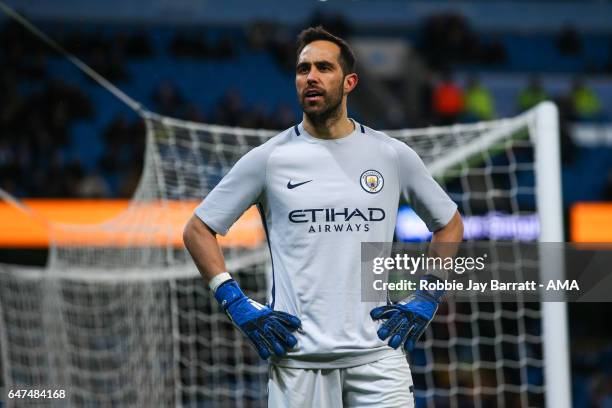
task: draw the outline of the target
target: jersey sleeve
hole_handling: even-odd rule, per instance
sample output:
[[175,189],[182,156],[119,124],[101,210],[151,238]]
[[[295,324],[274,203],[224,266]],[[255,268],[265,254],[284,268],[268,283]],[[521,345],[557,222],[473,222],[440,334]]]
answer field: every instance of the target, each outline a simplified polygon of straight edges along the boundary
[[402,142],[396,141],[396,150],[398,154],[399,164],[399,174],[400,186],[406,199],[416,213],[424,222],[430,231],[435,231],[446,226],[456,212],[457,206],[450,198],[437,182],[433,178],[420,158],[415,151]]
[[265,187],[266,168],[268,155],[262,145],[252,150],[239,159],[232,168],[195,209],[195,215],[218,234],[225,235],[237,219],[252,205],[259,202]]

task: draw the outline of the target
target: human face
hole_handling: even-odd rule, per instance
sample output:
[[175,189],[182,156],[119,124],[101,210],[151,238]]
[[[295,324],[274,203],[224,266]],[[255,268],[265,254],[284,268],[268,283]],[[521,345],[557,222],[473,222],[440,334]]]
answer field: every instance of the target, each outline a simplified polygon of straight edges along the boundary
[[344,74],[339,62],[340,48],[332,42],[320,40],[311,43],[304,47],[298,58],[296,69],[296,88],[299,102],[305,114],[315,121],[324,120],[337,115],[342,103],[344,95]]

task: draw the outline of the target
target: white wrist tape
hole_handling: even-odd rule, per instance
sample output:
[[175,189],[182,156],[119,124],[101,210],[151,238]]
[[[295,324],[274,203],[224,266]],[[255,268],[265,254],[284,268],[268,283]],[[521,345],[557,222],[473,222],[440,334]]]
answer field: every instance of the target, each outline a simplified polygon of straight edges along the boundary
[[225,282],[233,278],[232,277],[228,272],[224,272],[222,273],[217,275],[212,278],[209,282],[209,287],[213,293],[214,293],[219,286]]

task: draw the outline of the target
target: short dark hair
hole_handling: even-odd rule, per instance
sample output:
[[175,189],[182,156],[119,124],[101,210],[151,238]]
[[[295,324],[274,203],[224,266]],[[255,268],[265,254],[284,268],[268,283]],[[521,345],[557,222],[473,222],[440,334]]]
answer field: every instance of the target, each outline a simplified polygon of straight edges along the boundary
[[351,48],[345,40],[330,33],[321,26],[307,28],[300,32],[297,38],[297,50],[296,54],[297,58],[305,47],[312,42],[322,40],[331,42],[337,45],[340,49],[340,56],[339,61],[344,74],[345,75],[355,72],[355,66],[356,58]]

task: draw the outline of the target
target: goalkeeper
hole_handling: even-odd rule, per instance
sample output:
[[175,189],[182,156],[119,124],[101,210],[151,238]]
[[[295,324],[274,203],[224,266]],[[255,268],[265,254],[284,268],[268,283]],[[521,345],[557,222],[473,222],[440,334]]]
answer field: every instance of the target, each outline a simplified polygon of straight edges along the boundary
[[[269,407],[414,407],[412,380],[405,353],[412,348],[436,312],[440,293],[419,292],[397,305],[360,302],[361,242],[390,242],[393,238],[399,199],[402,193],[432,232],[434,242],[459,242],[462,238],[463,226],[455,204],[432,178],[415,152],[406,145],[347,117],[347,96],[358,84],[354,54],[346,42],[317,26],[299,34],[295,80],[298,99],[303,111],[303,121],[244,155],[196,209],[184,232],[184,242],[222,309],[251,342],[261,357],[270,360]],[[227,269],[215,235],[224,235],[241,214],[254,203],[259,208],[267,235],[272,261],[272,283],[267,305],[263,305],[247,297]]]

